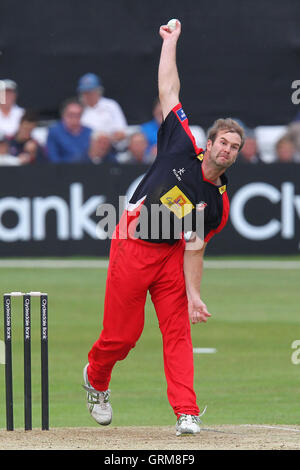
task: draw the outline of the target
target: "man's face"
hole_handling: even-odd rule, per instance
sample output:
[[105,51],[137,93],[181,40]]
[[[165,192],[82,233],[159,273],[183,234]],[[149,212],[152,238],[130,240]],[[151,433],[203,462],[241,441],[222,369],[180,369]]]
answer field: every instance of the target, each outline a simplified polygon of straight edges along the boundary
[[100,98],[100,93],[98,89],[97,89],[89,91],[83,92],[82,92],[80,96],[81,101],[84,106],[88,106],[92,107],[96,105],[98,102]]
[[6,90],[6,102],[9,106],[13,106],[15,104],[16,100],[16,92],[13,90]]
[[26,121],[25,120],[20,123],[18,134],[20,139],[25,140],[30,139],[32,131],[35,129],[36,125],[36,122]]
[[145,154],[147,146],[147,141],[145,137],[142,133],[138,133],[138,134],[133,135],[130,141],[129,148],[129,149],[138,161],[142,160]]
[[76,132],[81,126],[80,122],[82,114],[82,107],[75,103],[73,103],[68,105],[65,109],[62,117],[63,121],[68,129],[72,132]]
[[295,151],[295,147],[292,141],[282,141],[277,147],[277,156],[279,161],[282,162],[292,162],[294,157]]
[[248,137],[245,141],[242,151],[242,152],[244,159],[249,160],[254,156],[257,154],[257,144],[255,139],[251,137]]
[[111,143],[110,139],[108,135],[102,134],[95,138],[93,144],[94,142],[94,147],[96,152],[96,156],[99,157],[103,157],[108,154],[111,150]]
[[214,164],[214,166],[220,169],[225,169],[231,166],[235,161],[239,152],[240,147],[241,143],[241,137],[237,133],[224,130],[218,132],[214,142],[210,140],[207,141],[207,145],[208,157],[210,161]]
[[4,102],[6,107],[9,108],[11,108],[16,102],[16,98],[17,96],[16,91],[9,89],[8,88],[5,92]]

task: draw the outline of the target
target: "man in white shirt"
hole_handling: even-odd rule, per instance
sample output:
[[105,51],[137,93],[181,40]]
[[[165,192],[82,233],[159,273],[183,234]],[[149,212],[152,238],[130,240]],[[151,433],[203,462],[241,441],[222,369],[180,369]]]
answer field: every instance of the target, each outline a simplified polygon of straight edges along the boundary
[[0,81],[4,89],[4,102],[0,103],[0,131],[7,137],[11,137],[16,134],[18,129],[21,118],[24,113],[24,109],[20,107],[16,104],[17,94],[17,85],[15,81],[8,79]]
[[127,121],[120,106],[115,100],[104,97],[103,92],[104,90],[100,78],[96,75],[92,73],[87,73],[79,79],[77,90],[84,108],[81,120],[82,124],[83,125],[90,128],[96,133],[104,133],[110,136],[113,145],[117,145],[126,138]]

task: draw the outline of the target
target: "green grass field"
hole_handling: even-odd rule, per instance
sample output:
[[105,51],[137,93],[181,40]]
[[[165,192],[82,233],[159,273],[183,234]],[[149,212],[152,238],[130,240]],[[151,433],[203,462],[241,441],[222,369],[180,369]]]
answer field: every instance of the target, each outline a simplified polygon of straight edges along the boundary
[[[200,408],[208,406],[204,420],[205,424],[236,424],[243,423],[300,424],[299,394],[300,390],[300,366],[291,363],[292,342],[300,337],[299,292],[300,270],[206,269],[202,285],[202,295],[213,315],[207,324],[193,325],[192,330],[194,347],[210,347],[218,349],[216,354],[195,354],[195,387]],[[50,427],[67,426],[95,426],[85,406],[85,394],[82,388],[82,370],[87,361],[87,353],[101,331],[106,269],[26,269],[0,268],[1,292],[38,290],[49,292]],[[126,360],[118,363],[114,369],[111,383],[114,426],[131,425],[171,425],[175,423],[175,418],[167,400],[162,357],[162,342],[154,307],[148,298],[145,311],[145,327],[141,338]],[[23,427],[23,375],[22,312],[21,299],[13,299],[13,343],[15,427]],[[40,427],[40,372],[38,299],[33,305],[32,373],[33,391],[33,427]],[[5,408],[4,365],[0,365],[0,429],[5,427]],[[3,340],[3,307],[1,307],[0,340]]]

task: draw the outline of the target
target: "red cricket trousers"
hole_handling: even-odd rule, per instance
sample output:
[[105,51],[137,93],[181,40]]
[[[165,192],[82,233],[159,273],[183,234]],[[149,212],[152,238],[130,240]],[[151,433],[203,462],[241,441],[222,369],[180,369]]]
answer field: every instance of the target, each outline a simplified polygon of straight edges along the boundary
[[89,364],[88,371],[88,377],[91,384],[98,391],[108,390],[112,370],[116,362],[125,359],[129,352],[135,345],[143,330],[144,322],[144,308],[148,289],[156,311],[163,340],[164,367],[167,383],[167,392],[169,401],[177,417],[181,414],[199,415],[199,411],[193,386],[194,375],[193,354],[183,267],[184,240],[180,240],[173,245],[165,243],[159,244],[146,242],[142,240],[124,239],[118,239],[118,226],[116,230],[117,238],[111,240],[110,258],[107,277],[103,324],[103,330],[88,355]]

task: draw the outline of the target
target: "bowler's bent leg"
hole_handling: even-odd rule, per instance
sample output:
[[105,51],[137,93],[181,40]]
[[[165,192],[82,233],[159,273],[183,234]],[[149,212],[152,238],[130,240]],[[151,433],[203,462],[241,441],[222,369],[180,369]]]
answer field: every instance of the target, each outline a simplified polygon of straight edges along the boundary
[[140,258],[139,247],[134,241],[113,239],[111,243],[110,259],[107,277],[104,309],[103,328],[99,338],[94,344],[88,356],[89,363],[88,372],[88,378],[92,386],[99,391],[104,391],[108,389],[112,371],[116,362],[125,359],[129,352],[135,345],[142,332],[144,324],[144,308],[147,292],[147,280],[140,274],[139,256]]

